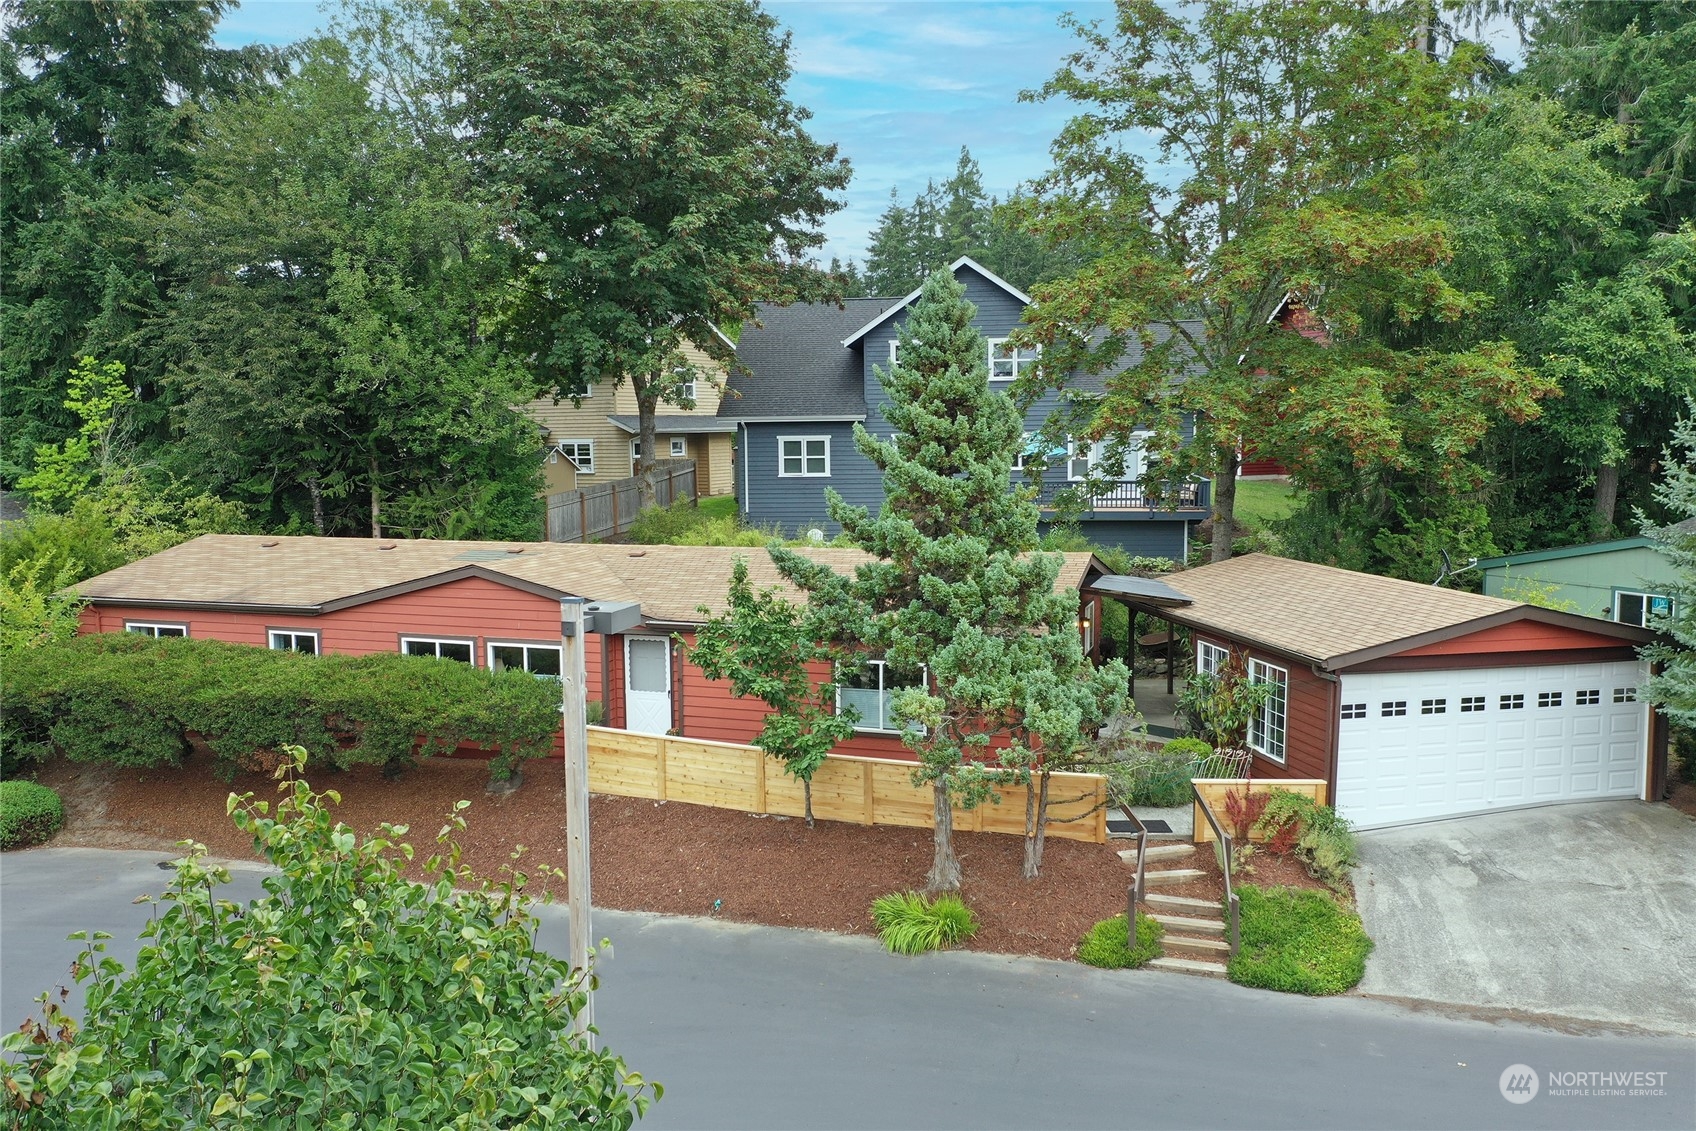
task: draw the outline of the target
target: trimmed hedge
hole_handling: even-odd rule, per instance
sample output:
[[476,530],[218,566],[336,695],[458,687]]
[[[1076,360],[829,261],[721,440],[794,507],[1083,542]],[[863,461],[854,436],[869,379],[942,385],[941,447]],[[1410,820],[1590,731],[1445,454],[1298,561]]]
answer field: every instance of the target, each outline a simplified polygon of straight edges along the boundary
[[1160,923],[1138,912],[1136,918],[1136,946],[1131,948],[1125,914],[1121,914],[1096,923],[1080,942],[1077,951],[1079,961],[1101,968],[1116,969],[1141,967],[1164,952],[1160,942],[1164,932]]
[[61,799],[52,789],[33,782],[8,780],[0,782],[0,849],[26,847],[44,841],[63,825],[64,815]]
[[457,662],[392,654],[316,656],[211,640],[145,637],[138,634],[96,634],[28,650],[7,660],[0,684],[7,710],[1,739],[12,761],[43,759],[57,749],[73,760],[139,767],[180,764],[190,750],[189,736],[198,733],[217,758],[217,772],[227,780],[288,743],[306,748],[311,763],[342,768],[357,764],[380,764],[394,773],[414,765],[419,756],[449,752],[466,743],[494,753],[490,777],[505,780],[523,759],[547,755],[560,722],[560,685],[522,672],[495,673]]
[[1247,986],[1312,995],[1341,994],[1356,985],[1364,975],[1366,957],[1373,946],[1358,916],[1339,905],[1330,895],[1316,890],[1266,889],[1245,885],[1237,889],[1240,896],[1240,949],[1228,962],[1228,979]]

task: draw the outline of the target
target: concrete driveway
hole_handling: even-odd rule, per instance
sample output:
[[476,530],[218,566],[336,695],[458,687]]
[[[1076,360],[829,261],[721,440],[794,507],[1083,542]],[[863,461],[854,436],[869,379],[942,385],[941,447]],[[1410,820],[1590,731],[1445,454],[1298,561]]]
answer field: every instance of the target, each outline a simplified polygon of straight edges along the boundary
[[1376,945],[1359,991],[1367,994],[1550,1014],[1688,1033],[1696,1030],[1696,822],[1668,806],[1627,801],[1558,805],[1360,834],[1362,865],[1355,878],[1361,916]]

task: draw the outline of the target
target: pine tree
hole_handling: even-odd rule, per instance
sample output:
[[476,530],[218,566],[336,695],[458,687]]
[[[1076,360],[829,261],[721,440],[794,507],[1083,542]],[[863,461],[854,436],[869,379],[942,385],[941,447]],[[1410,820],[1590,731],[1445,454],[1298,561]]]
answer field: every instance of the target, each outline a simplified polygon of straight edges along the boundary
[[913,781],[934,787],[934,861],[924,886],[930,893],[958,889],[961,873],[952,838],[952,807],[970,808],[989,800],[995,784],[1026,780],[1044,750],[1069,750],[1122,705],[1127,672],[1117,662],[1095,670],[1085,662],[1076,630],[1077,595],[1054,593],[1062,557],[1036,552],[1038,512],[1029,491],[1010,489],[1012,463],[1022,443],[1022,418],[1007,395],[988,389],[984,340],[971,323],[975,310],[948,271],[931,274],[901,333],[897,364],[877,374],[890,400],[884,412],[897,437],[883,442],[856,426],[856,447],[883,472],[885,501],[877,516],[830,491],[827,506],[849,542],[876,558],[846,579],[789,550],[770,551],[782,574],[807,593],[815,638],[850,641],[898,671],[928,670],[926,686],[897,693],[892,712],[905,745],[919,757]]
[[1645,521],[1644,526],[1679,572],[1679,581],[1669,589],[1675,603],[1672,614],[1654,626],[1671,637],[1671,642],[1657,643],[1643,650],[1645,658],[1662,665],[1662,671],[1647,682],[1646,695],[1649,701],[1661,707],[1669,717],[1688,726],[1696,726],[1696,399],[1686,402],[1689,415],[1675,425],[1672,445],[1665,454],[1666,480],[1655,490],[1656,501],[1677,517],[1674,525],[1654,528]]

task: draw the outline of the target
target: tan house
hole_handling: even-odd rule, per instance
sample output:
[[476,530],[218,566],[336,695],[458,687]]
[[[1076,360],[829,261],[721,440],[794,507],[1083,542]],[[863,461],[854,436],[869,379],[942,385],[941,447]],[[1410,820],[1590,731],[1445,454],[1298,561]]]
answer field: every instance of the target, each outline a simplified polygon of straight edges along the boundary
[[[569,399],[538,398],[522,408],[543,429],[545,490],[550,494],[631,477],[639,450],[639,413],[636,395],[627,382],[616,387],[592,386],[578,406]],[[716,418],[726,378],[724,366],[696,347],[687,343],[681,351],[698,375],[692,383],[693,409],[661,403],[656,421],[657,459],[695,459],[700,497],[729,494],[733,488],[732,454],[735,422]]]

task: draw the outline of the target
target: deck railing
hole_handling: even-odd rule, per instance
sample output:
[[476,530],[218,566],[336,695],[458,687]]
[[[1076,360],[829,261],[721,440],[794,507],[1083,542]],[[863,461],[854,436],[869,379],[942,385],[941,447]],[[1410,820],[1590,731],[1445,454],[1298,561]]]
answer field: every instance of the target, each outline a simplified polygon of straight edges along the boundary
[[1204,509],[1210,505],[1210,483],[1204,479],[1160,486],[1151,491],[1138,481],[1120,481],[1107,484],[1099,491],[1089,492],[1087,483],[1061,480],[1045,480],[1038,488],[1037,504],[1044,509],[1054,509],[1063,502],[1074,502],[1085,511],[1106,511]]

